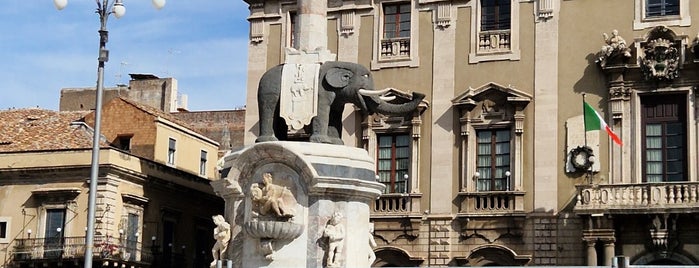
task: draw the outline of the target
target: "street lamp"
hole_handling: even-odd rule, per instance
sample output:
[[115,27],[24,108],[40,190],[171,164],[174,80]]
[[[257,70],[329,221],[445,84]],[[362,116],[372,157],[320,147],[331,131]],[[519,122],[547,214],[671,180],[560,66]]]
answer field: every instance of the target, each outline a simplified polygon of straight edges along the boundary
[[[95,208],[99,163],[99,150],[102,98],[104,74],[104,63],[108,61],[109,52],[106,48],[106,44],[108,40],[107,21],[110,14],[114,14],[117,19],[123,16],[126,10],[121,0],[96,0],[97,7],[96,12],[99,16],[100,22],[100,28],[98,32],[100,37],[99,46],[96,95],[95,108],[95,123],[94,127],[90,179],[90,184],[88,206],[88,216],[86,240],[84,268],[92,268],[92,245],[94,241]],[[67,0],[54,0],[55,7],[60,11],[67,6]],[[158,9],[162,8],[165,4],[165,0],[152,0],[153,5]],[[112,7],[111,12],[108,7]]]

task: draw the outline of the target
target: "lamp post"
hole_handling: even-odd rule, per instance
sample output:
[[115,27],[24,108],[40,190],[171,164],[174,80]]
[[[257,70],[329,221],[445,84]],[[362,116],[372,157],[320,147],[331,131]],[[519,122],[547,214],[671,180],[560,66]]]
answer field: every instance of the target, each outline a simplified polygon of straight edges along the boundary
[[[110,14],[114,14],[117,19],[123,16],[126,10],[121,0],[95,0],[97,7],[96,11],[100,20],[100,28],[98,32],[100,37],[99,46],[96,93],[95,110],[95,118],[91,164],[90,183],[88,202],[88,216],[85,253],[84,268],[92,268],[92,262],[94,237],[95,209],[97,185],[99,165],[99,150],[101,114],[104,73],[104,65],[108,60],[109,53],[106,48],[106,44],[108,40],[107,21]],[[67,0],[54,0],[55,7],[60,11],[67,6]],[[165,4],[165,0],[152,0],[154,7],[158,9],[162,8]],[[108,7],[112,7],[110,11]]]

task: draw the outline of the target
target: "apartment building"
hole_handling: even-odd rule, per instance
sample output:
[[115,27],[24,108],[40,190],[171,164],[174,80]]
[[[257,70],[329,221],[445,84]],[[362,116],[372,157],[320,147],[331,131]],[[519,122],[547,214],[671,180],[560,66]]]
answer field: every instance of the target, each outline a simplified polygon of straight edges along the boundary
[[[404,98],[414,91],[427,95],[424,105],[411,116],[397,118],[378,114],[365,115],[347,106],[343,119],[345,145],[365,148],[377,163],[378,180],[387,186],[385,193],[372,205],[371,219],[375,227],[377,266],[588,265],[611,265],[614,256],[626,256],[631,264],[658,265],[699,265],[699,229],[694,223],[699,217],[698,141],[697,90],[699,79],[699,4],[689,0],[461,0],[335,0],[321,1],[327,21],[327,47],[341,61],[357,62],[371,69],[376,89],[392,88],[395,96]],[[308,30],[298,27],[299,2],[291,0],[246,0],[250,9],[250,24],[245,144],[253,143],[257,134],[257,83],[265,71],[285,61],[285,48],[298,46],[295,35]],[[602,131],[585,127],[583,100],[603,118]],[[620,146],[610,139],[603,126],[607,126],[620,138]]]
[[37,109],[21,109],[0,111],[0,195],[0,267],[83,267],[85,246],[92,246],[94,267],[205,267],[211,260],[210,249],[213,244],[211,216],[222,213],[223,201],[214,195],[209,183],[217,178],[216,166],[218,143],[192,130],[169,114],[156,109],[121,98],[116,98],[104,104],[103,111],[96,209],[95,240],[94,246],[85,244],[92,144],[94,113],[88,111],[60,112]]

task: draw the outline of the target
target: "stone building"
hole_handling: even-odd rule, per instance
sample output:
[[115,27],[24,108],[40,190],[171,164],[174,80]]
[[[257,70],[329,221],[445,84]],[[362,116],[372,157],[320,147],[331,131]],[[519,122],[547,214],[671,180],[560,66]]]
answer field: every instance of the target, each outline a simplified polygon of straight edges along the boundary
[[[130,74],[129,84],[104,89],[102,102],[106,103],[115,98],[124,98],[163,111],[184,122],[192,129],[219,143],[220,148],[217,154],[220,158],[226,151],[242,147],[245,109],[241,109],[206,111],[189,111],[188,106],[188,95],[179,93],[177,80],[173,78],[160,78],[151,74]],[[59,106],[59,111],[73,111],[94,110],[95,98],[95,87],[85,88],[65,88],[61,90]]]
[[[365,115],[349,107],[345,108],[343,139],[346,145],[364,148],[376,159],[378,179],[387,186],[384,194],[375,203],[370,217],[375,226],[377,266],[582,265],[611,265],[614,256],[626,256],[631,264],[699,264],[699,230],[694,223],[699,217],[699,183],[697,177],[699,144],[696,88],[699,84],[699,4],[689,0],[568,1],[564,0],[479,0],[457,1],[439,0],[269,1],[245,0],[250,6],[250,23],[245,144],[254,143],[258,129],[257,84],[265,71],[285,61],[285,47],[309,49],[307,39],[318,38],[341,61],[357,62],[371,69],[376,89],[390,88],[396,97],[409,98],[411,91],[426,94],[424,106],[411,117],[397,118],[380,115]],[[603,130],[586,131],[583,116],[583,98],[621,138],[621,145],[615,145]]]
[[[211,260],[210,248],[213,244],[211,216],[223,211],[223,203],[213,192],[209,183],[216,178],[217,143],[190,129],[167,113],[116,97],[104,105],[100,154],[100,164],[96,202],[95,244],[93,250],[94,267],[205,267]],[[88,111],[60,112],[36,109],[19,109],[0,112],[0,196],[0,267],[82,267],[84,257],[91,160],[93,113]]]

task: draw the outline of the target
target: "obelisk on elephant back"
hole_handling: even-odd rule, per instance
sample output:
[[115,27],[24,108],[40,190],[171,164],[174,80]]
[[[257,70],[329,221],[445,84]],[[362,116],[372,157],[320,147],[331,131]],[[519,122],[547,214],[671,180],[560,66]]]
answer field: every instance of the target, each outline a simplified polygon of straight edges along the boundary
[[327,4],[325,0],[301,0],[297,1],[298,9],[297,22],[294,31],[294,47],[285,49],[285,62],[282,72],[280,102],[280,117],[284,119],[289,130],[293,132],[301,131],[305,125],[310,125],[312,118],[318,114],[318,80],[320,65],[327,61],[335,60],[335,56],[327,48]]

